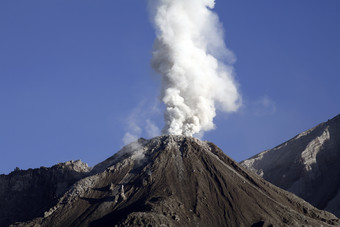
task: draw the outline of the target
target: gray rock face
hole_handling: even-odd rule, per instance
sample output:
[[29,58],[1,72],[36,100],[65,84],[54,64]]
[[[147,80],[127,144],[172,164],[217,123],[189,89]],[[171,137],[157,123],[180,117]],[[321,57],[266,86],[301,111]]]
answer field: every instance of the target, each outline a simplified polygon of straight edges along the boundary
[[17,223],[12,226],[215,226],[255,226],[340,226],[340,220],[328,212],[320,211],[301,199],[265,181],[255,174],[248,171],[225,155],[218,147],[211,143],[198,140],[190,137],[174,136],[163,136],[148,140],[142,139],[125,147],[121,151],[93,168],[90,174],[77,182],[65,193],[60,197],[57,203],[49,208],[42,216],[25,223]]
[[70,161],[65,163],[61,163],[50,168],[42,167],[38,169],[22,170],[16,170],[8,175],[0,175],[0,226],[7,226],[17,221],[27,221],[38,216],[43,215],[45,210],[50,208],[58,202],[58,198],[66,192],[69,187],[77,181],[85,176],[89,170],[86,164],[85,164],[80,161]]
[[247,160],[241,162],[242,165],[260,175],[266,180],[284,189],[294,193],[318,208],[329,211],[340,217],[340,114],[334,118],[296,136],[290,140],[270,150],[265,151]]

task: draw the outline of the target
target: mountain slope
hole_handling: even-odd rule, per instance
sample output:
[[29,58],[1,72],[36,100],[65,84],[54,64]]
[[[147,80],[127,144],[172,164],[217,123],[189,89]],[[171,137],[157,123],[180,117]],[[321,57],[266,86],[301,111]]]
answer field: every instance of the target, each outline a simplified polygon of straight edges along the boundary
[[71,189],[60,198],[58,204],[45,213],[44,217],[37,218],[27,223],[18,223],[12,226],[150,226],[315,226],[339,226],[340,222],[334,215],[317,209],[294,195],[268,183],[258,176],[246,170],[228,157],[214,144],[198,140],[190,137],[174,136],[163,136],[148,140],[141,140],[125,147],[115,155],[94,167],[90,175],[77,182]]
[[28,221],[35,217],[43,215],[45,210],[56,204],[58,202],[58,198],[62,195],[77,181],[87,175],[90,169],[88,168],[86,164],[79,161],[69,161],[71,162],[61,163],[50,168],[42,167],[38,169],[20,170],[16,170],[8,175],[0,175],[0,226],[7,226],[12,223],[18,221]]
[[241,162],[242,165],[252,170],[260,175],[266,180],[284,189],[294,193],[320,209],[324,209],[331,212],[340,217],[340,137],[340,114],[334,118],[296,136],[290,140],[270,150],[265,151],[247,160]]

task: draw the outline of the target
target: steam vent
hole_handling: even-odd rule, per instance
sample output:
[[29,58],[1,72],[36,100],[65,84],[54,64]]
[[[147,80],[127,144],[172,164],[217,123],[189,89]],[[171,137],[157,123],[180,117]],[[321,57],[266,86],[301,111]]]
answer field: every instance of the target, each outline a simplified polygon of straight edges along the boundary
[[[190,137],[176,136],[161,136],[150,140],[140,139],[136,142],[128,145],[113,156],[95,166],[91,170],[81,162],[62,164],[43,170],[17,171],[1,176],[1,201],[0,226],[59,226],[236,226],[340,226],[340,221],[332,214],[315,208],[300,198],[273,185],[247,170],[224,154],[216,145]],[[28,192],[39,204],[32,201],[25,207],[26,211],[21,210],[21,217],[16,214],[30,196],[25,196]],[[13,188],[18,179],[21,179],[21,187]],[[57,183],[52,180],[62,176],[64,180]]]

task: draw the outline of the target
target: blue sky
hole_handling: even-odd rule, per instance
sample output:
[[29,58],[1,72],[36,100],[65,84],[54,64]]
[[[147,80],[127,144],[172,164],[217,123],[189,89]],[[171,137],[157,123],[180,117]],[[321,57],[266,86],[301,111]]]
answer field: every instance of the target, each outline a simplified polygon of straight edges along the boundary
[[[54,1],[32,0],[28,1],[6,0],[0,2],[0,153],[0,173],[8,173],[16,167],[24,169],[51,165],[61,162],[80,159],[92,166],[112,155],[122,147],[124,134],[131,129],[131,120],[143,129],[146,119],[152,120],[159,128],[163,126],[162,105],[155,108],[159,91],[159,78],[150,68],[151,50],[155,35],[149,19],[146,0],[103,0],[99,1],[67,0]],[[228,48],[233,51],[237,59],[234,66],[243,99],[243,107],[236,113],[230,114],[218,113],[215,120],[216,130],[206,133],[204,139],[215,143],[234,159],[240,161],[266,149],[272,148],[297,134],[333,117],[340,113],[340,66],[340,1],[330,0],[280,0],[276,1],[264,0],[255,1],[251,0],[236,1],[216,0],[215,12],[219,15],[225,31],[225,41]],[[145,129],[140,136],[149,137]]]

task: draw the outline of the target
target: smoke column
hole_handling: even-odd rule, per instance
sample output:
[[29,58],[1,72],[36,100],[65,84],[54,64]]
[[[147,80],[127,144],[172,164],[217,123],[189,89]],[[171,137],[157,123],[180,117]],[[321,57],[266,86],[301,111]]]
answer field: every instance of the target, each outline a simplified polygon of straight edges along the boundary
[[[215,4],[215,0],[149,0],[150,11],[156,32],[156,39],[154,45],[151,62],[152,66],[157,73],[161,75],[162,79],[161,99],[165,103],[166,109],[164,116],[166,124],[163,130],[164,134],[182,135],[189,136],[214,129],[213,119],[216,115],[217,109],[227,112],[232,112],[237,110],[242,102],[232,75],[233,71],[231,64],[234,58],[232,53],[226,47],[223,40],[223,30],[217,15],[212,10]],[[229,65],[222,63],[222,60],[226,61]]]

